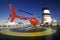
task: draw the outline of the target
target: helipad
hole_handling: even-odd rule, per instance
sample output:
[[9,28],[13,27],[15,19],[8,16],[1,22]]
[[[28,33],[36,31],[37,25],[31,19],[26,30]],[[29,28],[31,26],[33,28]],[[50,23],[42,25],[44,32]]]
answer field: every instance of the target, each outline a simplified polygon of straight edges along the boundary
[[40,32],[41,31],[35,32],[18,32],[10,31],[10,29],[8,29],[0,30],[0,33],[3,34],[13,36],[25,36],[29,37],[38,36],[44,36],[53,34],[57,31],[51,28],[45,28],[45,27],[43,28],[47,30]]

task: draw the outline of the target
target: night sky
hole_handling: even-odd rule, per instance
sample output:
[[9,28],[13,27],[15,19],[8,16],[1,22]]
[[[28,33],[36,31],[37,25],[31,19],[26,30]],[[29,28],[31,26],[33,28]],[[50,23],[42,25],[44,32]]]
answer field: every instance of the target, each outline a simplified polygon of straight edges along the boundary
[[[8,21],[9,16],[11,12],[9,8],[9,4],[11,3],[13,5],[17,15],[19,15],[27,17],[33,17],[31,15],[18,11],[19,9],[24,10],[33,14],[39,17],[41,18],[37,18],[39,21],[43,21],[41,20],[42,18],[41,19],[42,15],[42,8],[44,7],[48,7],[51,13],[51,16],[52,18],[58,20],[56,21],[60,21],[60,0],[0,0],[0,21]],[[24,20],[22,20],[18,18],[17,17],[15,21],[20,21],[21,22],[22,21],[27,22]]]

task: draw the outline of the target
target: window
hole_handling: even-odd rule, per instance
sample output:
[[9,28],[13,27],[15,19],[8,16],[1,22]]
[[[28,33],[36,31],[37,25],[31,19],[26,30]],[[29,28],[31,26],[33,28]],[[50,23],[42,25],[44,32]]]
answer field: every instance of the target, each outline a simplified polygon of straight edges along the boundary
[[8,27],[5,25],[1,26],[4,27]]
[[0,26],[1,28],[1,24]]
[[8,25],[8,27],[11,27],[11,25]]

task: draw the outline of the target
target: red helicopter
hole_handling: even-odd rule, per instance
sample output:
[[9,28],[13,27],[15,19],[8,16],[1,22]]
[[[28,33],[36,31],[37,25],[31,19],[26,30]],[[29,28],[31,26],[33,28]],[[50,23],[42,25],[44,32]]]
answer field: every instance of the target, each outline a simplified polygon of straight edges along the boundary
[[[33,25],[40,25],[40,22],[34,17],[30,17],[30,18],[17,15],[16,14],[16,13],[12,4],[9,4],[9,5],[11,12],[10,16],[8,20],[10,21],[8,22],[14,22],[15,18],[19,18],[23,20],[26,20],[31,21],[29,22]],[[26,12],[27,11],[17,10],[19,11],[27,13],[33,15],[33,14]]]

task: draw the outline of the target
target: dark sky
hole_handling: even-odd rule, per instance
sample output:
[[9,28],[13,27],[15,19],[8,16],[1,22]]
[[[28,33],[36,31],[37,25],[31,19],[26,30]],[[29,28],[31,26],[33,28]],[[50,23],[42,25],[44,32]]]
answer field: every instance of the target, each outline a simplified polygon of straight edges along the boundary
[[[19,12],[18,10],[21,9],[36,15],[35,15],[40,17],[40,20],[39,21],[41,21],[42,18],[41,18],[42,17],[42,10],[41,10],[43,7],[48,7],[51,13],[51,17],[57,20],[57,21],[60,21],[60,0],[0,0],[0,21],[5,20],[5,21],[8,20],[9,16],[10,15],[11,11],[10,12],[9,5],[11,3],[13,5],[17,15],[25,16],[25,17],[31,17],[31,15],[22,12]],[[23,21],[21,19],[19,19],[18,18],[15,21],[18,21],[19,20],[19,21]],[[39,18],[38,19],[39,19]],[[24,20],[23,20],[24,21]]]

